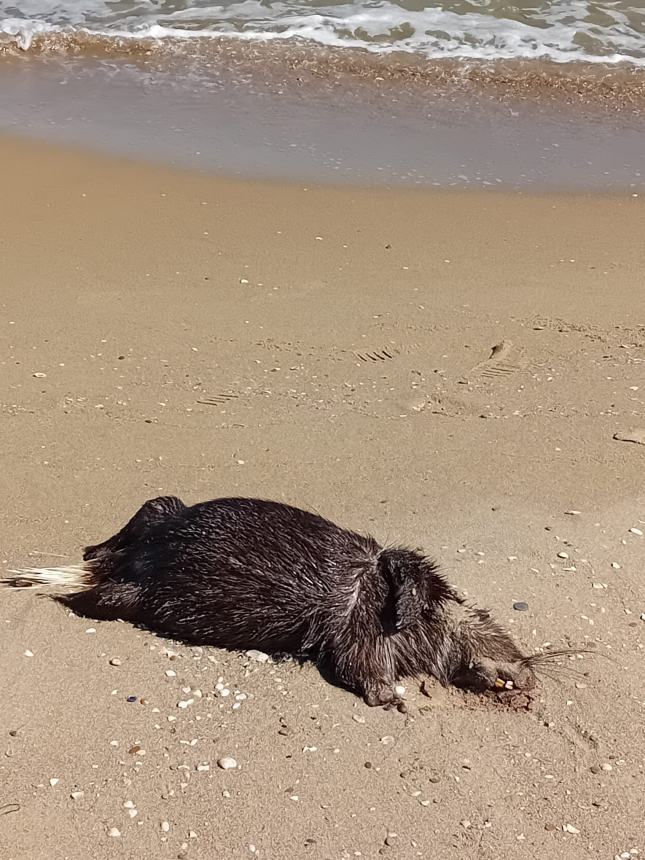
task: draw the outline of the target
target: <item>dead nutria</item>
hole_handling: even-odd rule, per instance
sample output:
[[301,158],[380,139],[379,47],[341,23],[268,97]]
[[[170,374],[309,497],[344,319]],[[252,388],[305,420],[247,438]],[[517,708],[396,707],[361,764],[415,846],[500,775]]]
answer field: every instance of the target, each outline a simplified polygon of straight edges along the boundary
[[74,593],[59,595],[55,598],[78,614],[104,620],[123,619],[162,635],[196,644],[312,656],[328,666],[341,684],[362,695],[369,706],[401,704],[394,686],[403,677],[431,675],[443,683],[481,691],[507,686],[527,690],[535,685],[533,666],[544,655],[525,656],[485,610],[465,607],[463,601],[439,573],[433,561],[410,549],[381,547],[373,538],[348,531],[317,515],[277,502],[240,498],[219,499],[187,507],[177,498],[168,496],[147,501],[120,532],[102,543],[85,548],[83,564],[67,567],[20,570],[0,582],[7,587],[36,585],[74,589]]

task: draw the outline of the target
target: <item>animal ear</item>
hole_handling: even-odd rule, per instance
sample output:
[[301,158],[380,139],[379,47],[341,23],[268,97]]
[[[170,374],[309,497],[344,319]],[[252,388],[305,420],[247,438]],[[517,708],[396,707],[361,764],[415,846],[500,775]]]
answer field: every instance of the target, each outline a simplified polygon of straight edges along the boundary
[[421,616],[422,601],[417,580],[417,567],[411,554],[401,551],[384,551],[380,558],[380,564],[381,570],[388,587],[388,596],[386,600],[385,622],[397,631],[413,625]]

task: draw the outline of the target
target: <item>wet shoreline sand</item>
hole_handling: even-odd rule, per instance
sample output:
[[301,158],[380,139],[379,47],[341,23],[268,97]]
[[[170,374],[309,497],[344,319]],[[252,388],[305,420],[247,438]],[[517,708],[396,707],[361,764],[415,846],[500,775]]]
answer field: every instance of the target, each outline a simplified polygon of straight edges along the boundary
[[206,44],[159,45],[131,52],[63,51],[35,52],[0,58],[4,85],[0,93],[0,130],[66,145],[81,146],[108,154],[231,176],[317,183],[465,188],[501,188],[535,192],[639,192],[643,187],[645,139],[645,71],[632,69],[538,62],[494,63],[429,62],[412,57],[378,57],[356,50],[336,50],[297,45],[265,45],[211,40]]
[[[369,857],[563,858],[643,852],[643,649],[645,642],[642,535],[644,447],[612,438],[629,427],[644,426],[645,298],[642,287],[645,210],[640,198],[338,188],[219,179],[4,138],[0,142],[3,167],[0,452],[4,497],[0,521],[3,567],[73,561],[84,544],[107,537],[148,497],[174,492],[189,502],[221,495],[257,495],[302,505],[384,540],[422,545],[469,597],[493,609],[526,649],[588,645],[604,656],[576,661],[558,680],[544,679],[534,711],[509,714],[470,696],[408,681],[409,716],[372,710],[322,680],[314,668],[254,663],[246,657],[168,643],[126,626],[71,617],[53,603],[25,592],[0,594],[0,672],[3,694],[0,771],[0,842],[6,860],[103,860],[115,856],[288,859]],[[237,770],[217,768],[222,756],[235,757]],[[506,340],[501,360],[490,348]]]

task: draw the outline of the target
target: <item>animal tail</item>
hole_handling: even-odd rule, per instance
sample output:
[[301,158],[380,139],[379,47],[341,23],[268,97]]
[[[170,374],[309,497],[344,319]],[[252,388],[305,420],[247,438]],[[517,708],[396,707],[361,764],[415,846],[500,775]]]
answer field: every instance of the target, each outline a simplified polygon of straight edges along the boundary
[[79,564],[57,567],[30,568],[11,570],[7,571],[8,576],[0,579],[0,588],[28,588],[33,587],[60,590],[73,589],[77,591],[85,591],[97,585],[101,578],[96,565],[86,561]]

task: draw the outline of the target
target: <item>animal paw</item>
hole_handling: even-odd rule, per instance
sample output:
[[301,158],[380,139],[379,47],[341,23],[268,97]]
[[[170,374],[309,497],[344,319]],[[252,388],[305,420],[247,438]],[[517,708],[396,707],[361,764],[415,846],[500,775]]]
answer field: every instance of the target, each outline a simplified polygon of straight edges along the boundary
[[384,684],[365,690],[364,699],[367,705],[371,707],[385,707],[388,709],[398,706],[402,701],[400,697],[395,693],[393,684],[389,685]]

